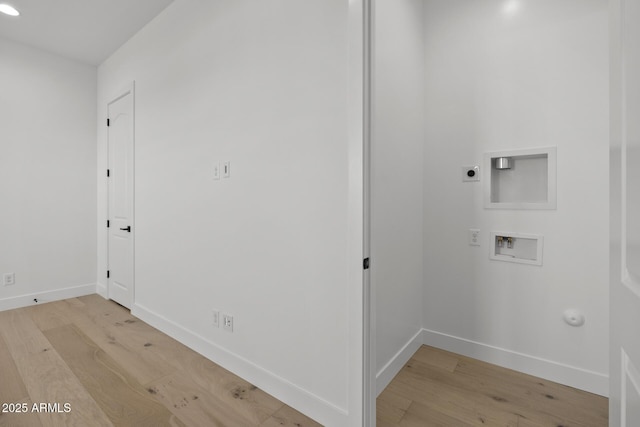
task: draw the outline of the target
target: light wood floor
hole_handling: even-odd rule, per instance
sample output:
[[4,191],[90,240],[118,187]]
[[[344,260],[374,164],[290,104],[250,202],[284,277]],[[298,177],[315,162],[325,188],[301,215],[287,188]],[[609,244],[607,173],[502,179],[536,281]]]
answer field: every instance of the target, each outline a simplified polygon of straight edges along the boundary
[[[0,407],[0,426],[133,426],[137,427],[184,426],[264,426],[319,426],[315,422],[134,317],[125,308],[95,295],[15,310],[0,312],[0,403],[26,404],[28,413],[2,413]],[[378,399],[378,426],[426,427],[430,426],[595,427],[607,426],[607,399],[544,380],[423,345]],[[31,412],[33,403],[58,403],[63,411],[65,402],[71,404],[69,412]]]
[[[27,413],[2,413],[0,407],[0,426],[25,427],[50,426],[130,426],[134,427],[187,426],[264,426],[315,426],[319,425],[256,387],[227,371],[131,315],[127,309],[95,295],[0,312],[0,404],[23,403],[28,407]],[[59,412],[32,412],[33,403],[59,403]],[[70,412],[64,413],[64,403],[70,404]]]
[[531,376],[423,345],[377,399],[377,427],[401,426],[408,427],[444,426],[449,427],[465,426],[554,427],[603,427],[608,425],[608,402],[606,398]]

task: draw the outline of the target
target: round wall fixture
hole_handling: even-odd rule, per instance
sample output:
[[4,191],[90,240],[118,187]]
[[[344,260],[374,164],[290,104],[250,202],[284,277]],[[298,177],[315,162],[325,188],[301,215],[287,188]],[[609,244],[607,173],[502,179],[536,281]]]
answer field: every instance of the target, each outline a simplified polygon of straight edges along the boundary
[[584,325],[585,321],[585,317],[580,311],[573,309],[569,309],[564,312],[564,319],[566,323],[572,326],[577,327]]

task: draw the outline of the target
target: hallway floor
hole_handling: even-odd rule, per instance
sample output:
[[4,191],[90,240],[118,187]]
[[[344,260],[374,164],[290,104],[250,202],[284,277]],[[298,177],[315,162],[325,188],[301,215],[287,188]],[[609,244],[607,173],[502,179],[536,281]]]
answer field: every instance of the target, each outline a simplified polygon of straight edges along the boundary
[[377,399],[377,419],[378,427],[400,426],[405,427],[427,427],[432,426],[455,427],[471,426],[548,427],[606,427],[608,423],[608,399],[600,396],[452,353],[426,346],[422,346]]

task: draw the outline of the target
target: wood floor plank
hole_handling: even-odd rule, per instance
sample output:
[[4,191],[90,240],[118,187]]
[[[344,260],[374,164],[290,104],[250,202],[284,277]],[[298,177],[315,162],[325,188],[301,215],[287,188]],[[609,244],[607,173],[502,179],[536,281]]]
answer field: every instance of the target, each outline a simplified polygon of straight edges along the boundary
[[39,353],[50,349],[50,344],[43,335],[31,319],[23,309],[0,312],[0,333],[5,338],[5,342],[10,349],[15,361],[16,360],[16,353],[22,357]]
[[[461,377],[455,374],[444,374],[428,365],[412,360],[397,378],[401,383],[406,382],[415,386],[420,385],[428,388],[430,393],[435,393],[438,389],[442,396],[447,396],[457,402],[464,402],[465,408],[477,408],[477,419],[497,419],[499,423],[504,414],[509,414],[509,419],[511,423],[514,417],[524,417],[534,422],[545,424],[555,423],[554,426],[563,425],[567,418],[555,416],[544,410],[544,406],[540,405],[536,406],[526,399],[521,397],[516,390],[505,385],[491,380],[475,383],[472,378]],[[554,409],[560,413],[567,414],[573,409],[565,407]],[[594,423],[590,418],[584,426],[602,426],[599,422]],[[419,399],[420,403],[430,404]],[[469,417],[466,422],[470,422]]]
[[[266,420],[283,406],[281,402],[263,391],[191,350],[182,344],[131,315],[129,311],[110,301],[106,301],[95,294],[79,298],[85,305],[83,309],[87,315],[93,315],[92,319],[111,334],[114,340],[146,357],[150,363],[162,363],[173,368],[209,394],[240,413],[251,423],[258,424]],[[146,385],[152,385],[157,381],[151,381]]]
[[[381,395],[392,396],[397,395],[412,401],[398,425],[431,425],[419,423],[436,423],[437,417],[445,417],[442,425],[485,425],[532,427],[536,426],[553,427],[561,426],[604,427],[608,422],[608,402],[606,398],[476,360],[437,349],[423,346],[411,359]],[[382,410],[388,410],[379,397],[378,402]],[[457,420],[447,423],[446,416]]]
[[396,424],[402,419],[412,402],[411,400],[396,394],[387,388],[377,397],[377,420],[379,423]]
[[450,393],[460,393],[481,401],[490,406],[495,406],[499,405],[503,407],[507,410],[507,406],[515,400],[512,394],[513,390],[504,387],[504,385],[491,380],[483,381],[476,381],[471,377],[467,378],[455,373],[444,372],[439,369],[434,369],[431,365],[425,364],[412,358],[397,377],[400,382],[410,382],[414,384],[421,384],[432,392],[441,387]]
[[379,399],[376,406],[377,416],[378,423],[385,422],[391,424],[397,424],[402,419],[406,412],[406,410],[401,409],[393,405],[389,401]]
[[[19,401],[13,401],[13,403],[25,404],[29,411],[20,413],[12,412],[6,412],[4,413],[0,412],[0,427],[42,427],[42,424],[37,413],[30,411],[34,403],[29,399],[24,399]],[[6,400],[1,402],[7,402]]]
[[[89,295],[78,299],[85,304],[82,308],[74,308],[73,312],[76,319],[74,323],[95,340],[96,334],[99,334],[96,343],[100,346],[119,362],[128,366],[137,365],[132,371],[141,384],[147,384],[174,372],[190,359],[195,353],[182,344],[176,341],[132,315],[128,310],[112,301],[108,301],[97,295]],[[176,360],[180,360],[180,364],[170,363]],[[167,343],[163,347],[159,343]]]
[[[575,422],[571,421],[564,420],[560,418],[552,416],[548,416],[543,420],[539,418],[535,420],[530,420],[526,418],[522,417],[519,420],[518,427],[556,427],[560,426],[563,427],[583,427],[583,425]],[[601,424],[602,427],[608,427],[608,423],[604,423],[606,424]]]
[[[183,369],[189,366],[192,360],[197,354],[182,344],[130,314],[130,312],[112,301],[107,301],[96,295],[81,297],[80,301],[85,302],[84,316],[88,317],[105,330],[115,340],[149,358],[151,363],[164,365],[172,370]],[[163,376],[169,375],[173,371],[167,372]]]
[[2,335],[0,335],[0,404],[5,403],[9,403],[22,402],[23,400],[28,398],[28,393],[9,350]]
[[61,307],[67,303],[60,301],[56,301],[40,305],[27,307],[25,311],[29,314],[31,318],[41,331],[45,331],[49,329],[55,328],[66,325],[71,324],[72,320],[66,311]]
[[84,309],[86,313],[90,315],[94,314],[98,317],[109,318],[113,322],[123,322],[129,319],[137,319],[131,315],[130,310],[118,304],[113,301],[107,300],[96,294],[88,295],[77,298],[81,305],[75,308]]
[[[456,369],[456,373],[461,374],[467,374],[478,378],[483,381],[490,381],[504,385],[512,389],[523,388],[535,395],[537,399],[546,403],[550,400],[557,400],[570,403],[589,410],[598,409],[605,414],[608,410],[608,401],[601,396],[579,390],[563,385],[519,372],[507,369],[467,357],[461,356],[460,361]],[[550,399],[551,395],[554,399]]]
[[126,425],[145,427],[176,426],[185,426],[174,415],[152,397],[122,366],[118,365],[115,361],[74,325],[67,325],[45,331],[45,335],[54,348],[62,357],[73,372],[115,426]]
[[411,358],[434,367],[440,368],[449,372],[454,372],[460,359],[458,355],[436,349],[435,348],[423,345],[418,350]]
[[[70,304],[66,301],[61,301],[62,304],[53,309],[65,311],[67,316],[71,318],[74,325],[86,335],[90,337],[97,345],[118,363],[122,366],[127,366],[130,373],[139,383],[143,385],[173,373],[176,369],[165,361],[153,351],[149,350],[144,344],[136,345],[131,344],[131,340],[127,335],[127,331],[121,330],[121,326],[116,325],[119,321],[112,321],[109,311],[90,311],[84,304],[80,307]],[[109,309],[113,306],[121,307],[114,303],[105,300],[103,305]],[[128,325],[126,322],[121,324]]]
[[537,419],[544,423],[555,423],[559,425],[573,423],[586,427],[600,427],[608,424],[608,402],[605,398],[546,380],[464,357],[460,362],[452,378],[458,381],[460,386],[480,391],[490,395],[499,395],[512,404],[519,407],[521,413],[533,420]]
[[[31,426],[76,426],[145,425],[146,420],[120,422],[131,413],[131,408],[118,410],[123,398],[137,408],[135,418],[147,415],[148,401],[134,402],[127,388],[142,387],[142,396],[156,401],[166,412],[162,420],[154,419],[146,425],[229,426],[314,426],[318,424],[264,392],[131,315],[127,309],[94,295],[0,313],[0,336],[5,342],[10,359],[21,358],[14,368],[23,382],[27,393],[38,403],[69,402],[72,406],[71,414],[35,413],[29,415],[38,421],[25,424]],[[0,421],[11,426],[20,425],[15,417],[4,416]],[[167,423],[166,413],[172,414]]]
[[79,382],[57,354],[53,351],[48,351],[40,354],[28,356],[21,367],[21,372],[33,401],[39,404],[57,404],[61,406],[66,403],[70,404],[71,411],[67,413],[51,412],[37,412],[43,425],[55,427],[78,426],[113,426],[106,415]]
[[77,426],[114,426],[89,394],[53,347],[24,310],[11,310],[0,314],[1,333],[10,352],[29,395],[33,402],[38,404],[43,403],[57,404],[61,406],[68,402],[71,406],[71,411],[66,413],[52,412],[38,412],[39,418],[43,425],[56,427]]
[[320,424],[290,407],[285,405],[271,417],[259,426],[262,427],[279,427],[283,426],[300,427],[322,427]]
[[378,397],[377,400],[383,400],[388,402],[395,407],[404,411],[408,409],[412,402],[412,400],[396,394],[388,388],[383,390]]
[[64,300],[69,304],[76,307],[83,307],[84,305],[84,303],[78,298],[72,298]]
[[284,404],[267,393],[205,358],[198,355],[190,364],[181,371],[197,385],[210,394],[242,414],[252,423],[258,425],[282,408]]
[[197,427],[201,426],[222,427],[242,427],[257,426],[258,424],[250,422],[245,416],[199,387],[179,372],[151,384],[147,388],[147,392],[159,401],[174,414],[189,426]]
[[134,317],[129,312],[113,302],[109,302],[96,295],[79,298],[85,305],[85,309],[95,314],[94,321],[107,329],[117,342],[142,354],[153,364],[157,359],[181,372],[198,386],[244,415],[250,422],[258,424],[264,421],[283,406],[281,402],[253,385],[200,355],[163,333]]
[[[401,420],[397,426],[402,427],[469,427],[473,425],[467,423],[438,411],[437,408],[429,407],[413,402],[406,412],[405,416]],[[488,427],[493,424],[486,424]],[[501,426],[494,424],[495,427]]]
[[482,426],[487,424],[505,426],[516,426],[518,416],[507,408],[500,408],[492,398],[479,393],[465,393],[444,383],[440,383],[423,378],[417,379],[402,370],[389,386],[390,390],[397,394],[440,412],[469,425]]

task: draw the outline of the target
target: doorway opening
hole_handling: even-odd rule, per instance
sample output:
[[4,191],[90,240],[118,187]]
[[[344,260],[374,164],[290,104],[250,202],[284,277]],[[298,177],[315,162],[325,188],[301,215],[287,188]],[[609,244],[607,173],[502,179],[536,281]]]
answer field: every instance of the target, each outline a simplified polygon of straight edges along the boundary
[[[374,344],[370,374],[374,394],[381,393],[418,351],[440,358],[423,345],[518,371],[604,396],[608,394],[609,267],[608,190],[609,110],[609,9],[605,0],[492,0],[451,2],[444,0],[372,0],[371,97],[370,177],[371,339]],[[514,203],[486,206],[486,189],[498,191]],[[530,169],[544,147],[558,153],[555,159]],[[510,153],[511,165],[484,162],[489,153]],[[529,175],[545,178],[538,183],[545,191],[542,196],[535,192]],[[535,203],[520,203],[521,187],[530,193]],[[524,185],[506,196],[511,178]],[[530,262],[503,262],[513,256]],[[579,172],[584,167],[596,174],[587,176]],[[557,180],[550,180],[551,172],[557,172]],[[533,157],[522,154],[533,149]]]

